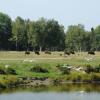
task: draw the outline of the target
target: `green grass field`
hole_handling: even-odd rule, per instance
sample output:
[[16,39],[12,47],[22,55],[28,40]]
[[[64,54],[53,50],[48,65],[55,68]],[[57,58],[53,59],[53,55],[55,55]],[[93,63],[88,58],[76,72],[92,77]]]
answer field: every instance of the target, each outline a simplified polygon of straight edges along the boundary
[[[0,78],[0,83],[8,84],[8,83],[12,82],[12,78],[14,81],[14,83],[17,79],[17,77],[48,77],[54,79],[58,79],[73,80],[80,76],[84,80],[88,80],[94,75],[89,74],[88,76],[88,74],[84,74],[76,72],[70,73],[72,74],[66,76],[65,74],[63,75],[56,66],[60,64],[60,65],[63,64],[67,64],[71,66],[78,67],[84,67],[89,64],[94,67],[99,65],[100,63],[100,52],[96,52],[96,55],[88,55],[87,52],[76,53],[75,55],[66,56],[66,58],[63,54],[63,52],[52,52],[52,54],[51,55],[47,54],[43,54],[45,53],[43,52],[39,55],[37,55],[32,52],[31,53],[30,55],[25,55],[25,52],[17,52],[11,51],[7,52],[1,51],[0,54],[0,67],[4,68],[5,70],[5,66],[7,66],[12,68],[16,70],[17,75],[12,75],[6,74],[8,75],[2,75],[1,73]],[[30,69],[35,66],[41,66],[49,71],[49,73],[41,73],[31,72]],[[96,74],[99,78],[100,77],[100,73]],[[59,55],[62,54],[62,56]],[[88,60],[89,59],[91,60]]]

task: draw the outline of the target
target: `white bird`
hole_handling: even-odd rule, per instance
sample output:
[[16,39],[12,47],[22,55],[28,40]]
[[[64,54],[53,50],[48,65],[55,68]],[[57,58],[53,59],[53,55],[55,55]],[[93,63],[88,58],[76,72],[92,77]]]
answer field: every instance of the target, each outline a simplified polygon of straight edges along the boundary
[[86,91],[80,91],[80,93],[84,93]]

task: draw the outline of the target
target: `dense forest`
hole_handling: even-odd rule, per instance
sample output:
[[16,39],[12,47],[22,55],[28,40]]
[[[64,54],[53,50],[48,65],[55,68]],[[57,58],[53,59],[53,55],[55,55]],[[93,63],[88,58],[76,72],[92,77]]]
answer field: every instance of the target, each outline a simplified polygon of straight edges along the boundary
[[90,31],[86,31],[84,27],[85,26],[80,24],[76,25],[70,25],[65,33],[65,31],[64,26],[59,24],[57,20],[51,19],[40,18],[40,19],[36,21],[32,21],[29,19],[24,19],[18,16],[14,21],[6,14],[2,13],[0,13],[0,50],[15,50],[19,51],[28,50],[38,50],[45,51],[43,50],[57,51],[61,51],[67,49],[67,50],[82,51],[90,51],[88,50],[100,51],[100,25],[95,28],[91,28]]

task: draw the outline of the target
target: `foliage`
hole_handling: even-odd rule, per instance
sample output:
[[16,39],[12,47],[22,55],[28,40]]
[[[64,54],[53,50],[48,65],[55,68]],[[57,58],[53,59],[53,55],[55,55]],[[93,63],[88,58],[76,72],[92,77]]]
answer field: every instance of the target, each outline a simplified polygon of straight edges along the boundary
[[67,67],[70,65],[59,65],[59,63],[56,67],[63,73],[61,74],[70,74],[70,69]]
[[26,20],[18,16],[13,22],[10,17],[7,15],[3,13],[0,13],[0,50],[11,50],[24,51],[28,50],[35,51],[46,51],[44,50],[53,51],[62,51],[65,49],[67,49],[69,51],[99,51],[100,49],[100,25],[98,25],[95,29],[93,28],[92,27],[90,31],[86,31],[84,27],[85,26],[80,24],[76,25],[70,25],[65,33],[64,26],[60,25],[55,19],[47,19],[43,18],[43,17],[36,21],[31,21],[30,19],[26,19]]
[[100,65],[93,67],[92,66],[88,64],[87,66],[86,64],[86,69],[84,70],[88,73],[92,73],[90,72],[94,73],[92,72],[96,73],[99,73],[100,71]]
[[88,73],[94,72],[93,71],[93,67],[92,66],[88,64],[87,66],[86,64],[86,69],[84,70]]
[[47,69],[42,67],[38,65],[37,65],[29,70],[33,71],[31,72],[42,73],[48,73],[48,70]]
[[1,65],[0,67],[0,74],[6,74],[5,67],[4,69]]
[[66,34],[66,39],[65,44],[66,42],[66,48],[69,48],[67,49],[78,51],[84,49],[82,47],[84,46],[82,46],[84,38],[83,40],[83,38],[85,33],[84,26],[79,24],[80,25],[73,25],[69,26]]
[[[12,27],[11,27],[11,18],[7,15],[2,13],[0,13],[0,48],[2,50],[4,49],[5,50],[5,49],[8,49],[8,46],[10,46],[10,42],[8,41],[10,38],[11,37]],[[4,44],[5,44],[5,45]],[[10,48],[10,47],[9,47]]]
[[6,73],[9,74],[13,75],[17,75],[16,70],[10,67],[6,69]]

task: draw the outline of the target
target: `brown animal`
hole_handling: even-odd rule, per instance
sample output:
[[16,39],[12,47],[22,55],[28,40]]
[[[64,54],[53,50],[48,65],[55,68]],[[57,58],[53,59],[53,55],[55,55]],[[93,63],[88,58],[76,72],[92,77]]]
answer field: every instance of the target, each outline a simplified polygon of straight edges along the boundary
[[93,55],[95,55],[95,52],[93,51],[88,51],[88,54]]
[[25,51],[25,55],[30,55],[30,51]]
[[35,54],[40,55],[39,51],[35,51]]

